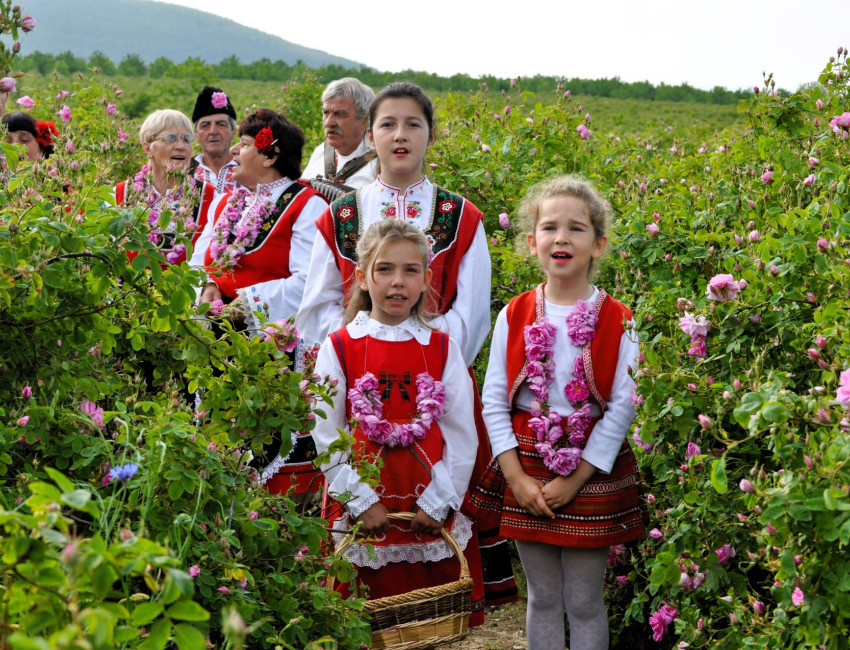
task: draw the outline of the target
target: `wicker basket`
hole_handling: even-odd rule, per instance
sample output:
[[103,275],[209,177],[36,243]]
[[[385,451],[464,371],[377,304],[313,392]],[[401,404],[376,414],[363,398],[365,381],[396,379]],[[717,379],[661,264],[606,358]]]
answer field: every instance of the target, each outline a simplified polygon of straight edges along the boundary
[[[372,642],[370,647],[375,649],[412,650],[430,648],[459,640],[467,635],[470,612],[472,583],[467,562],[462,550],[454,537],[443,527],[442,535],[460,562],[460,574],[458,580],[434,587],[420,589],[397,595],[366,601],[364,611],[371,616]],[[411,512],[387,514],[389,519],[411,521],[415,515]],[[341,554],[354,541],[353,535],[348,535],[336,550]],[[328,584],[333,590],[333,581]]]

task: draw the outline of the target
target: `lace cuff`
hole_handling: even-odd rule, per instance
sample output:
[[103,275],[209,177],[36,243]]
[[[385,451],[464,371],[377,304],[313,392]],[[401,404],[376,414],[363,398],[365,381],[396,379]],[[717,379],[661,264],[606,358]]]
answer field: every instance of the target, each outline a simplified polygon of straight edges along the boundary
[[443,522],[447,516],[450,508],[447,506],[440,508],[434,506],[427,501],[423,495],[417,499],[417,506],[433,519],[439,522]]
[[356,503],[352,502],[345,505],[352,519],[356,518],[377,502],[379,502],[378,494],[373,492],[370,496],[356,500]]

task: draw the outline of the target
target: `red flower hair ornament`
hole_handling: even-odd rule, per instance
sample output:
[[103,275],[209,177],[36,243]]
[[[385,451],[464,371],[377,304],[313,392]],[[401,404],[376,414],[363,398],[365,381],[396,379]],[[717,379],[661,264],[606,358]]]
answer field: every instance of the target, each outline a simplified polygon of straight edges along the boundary
[[254,145],[258,150],[267,155],[273,155],[272,147],[277,143],[277,139],[273,135],[271,130],[269,127],[265,127],[259,131],[255,137]]
[[44,147],[48,147],[53,145],[53,136],[60,136],[60,132],[52,121],[37,121],[35,125],[37,142]]

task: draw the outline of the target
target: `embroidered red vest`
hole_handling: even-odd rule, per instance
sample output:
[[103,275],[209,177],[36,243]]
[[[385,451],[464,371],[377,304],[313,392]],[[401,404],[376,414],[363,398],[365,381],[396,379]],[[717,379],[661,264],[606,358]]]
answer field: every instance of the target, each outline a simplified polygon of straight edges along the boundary
[[[267,281],[291,276],[289,265],[290,245],[293,227],[309,198],[321,195],[300,182],[292,182],[279,198],[271,215],[265,219],[258,235],[252,246],[239,259],[235,267],[227,269],[216,269],[208,249],[205,256],[205,265],[208,273],[218,286],[224,296],[235,299],[237,289]],[[219,202],[213,219],[216,223],[228,205],[232,194],[227,194]]]
[[[434,255],[430,267],[433,273],[431,285],[437,304],[429,306],[432,311],[443,315],[450,309],[456,296],[460,263],[472,244],[483,215],[475,205],[460,196],[435,186],[435,193],[432,203],[432,213],[429,228],[424,231],[432,247]],[[346,305],[357,262],[356,245],[363,232],[360,201],[360,189],[334,201],[316,222],[317,227],[332,253],[343,280]]]
[[[589,390],[604,412],[611,393],[619,354],[620,340],[625,330],[624,323],[632,320],[632,312],[620,302],[607,295],[601,288],[593,308],[598,317],[595,338],[584,346],[582,355]],[[509,390],[509,403],[513,403],[517,391],[526,377],[528,360],[526,356],[524,334],[525,326],[531,325],[544,314],[543,283],[534,290],[524,293],[511,300],[507,308],[508,336],[506,360],[506,367]]]
[[[193,246],[197,241],[203,231],[208,219],[209,208],[215,197],[215,188],[208,183],[204,183],[201,192],[202,197],[200,205],[195,207],[194,214],[194,218],[198,226],[191,238]],[[122,181],[117,184],[115,189],[116,199],[116,206],[123,207],[126,196],[126,185],[127,181]],[[136,251],[126,251],[128,261],[132,262],[139,253]],[[178,265],[186,261],[185,253],[174,263]]]

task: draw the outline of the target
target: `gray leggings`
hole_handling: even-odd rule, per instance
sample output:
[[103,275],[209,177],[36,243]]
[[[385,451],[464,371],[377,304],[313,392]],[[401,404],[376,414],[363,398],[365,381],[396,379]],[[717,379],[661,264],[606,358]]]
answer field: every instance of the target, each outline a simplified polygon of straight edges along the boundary
[[570,631],[570,650],[607,650],[609,641],[608,622],[604,600],[603,583],[609,549],[585,549],[561,547],[539,542],[516,541],[516,546],[527,578],[528,598],[526,625],[529,650],[565,650],[564,610],[568,616]]

